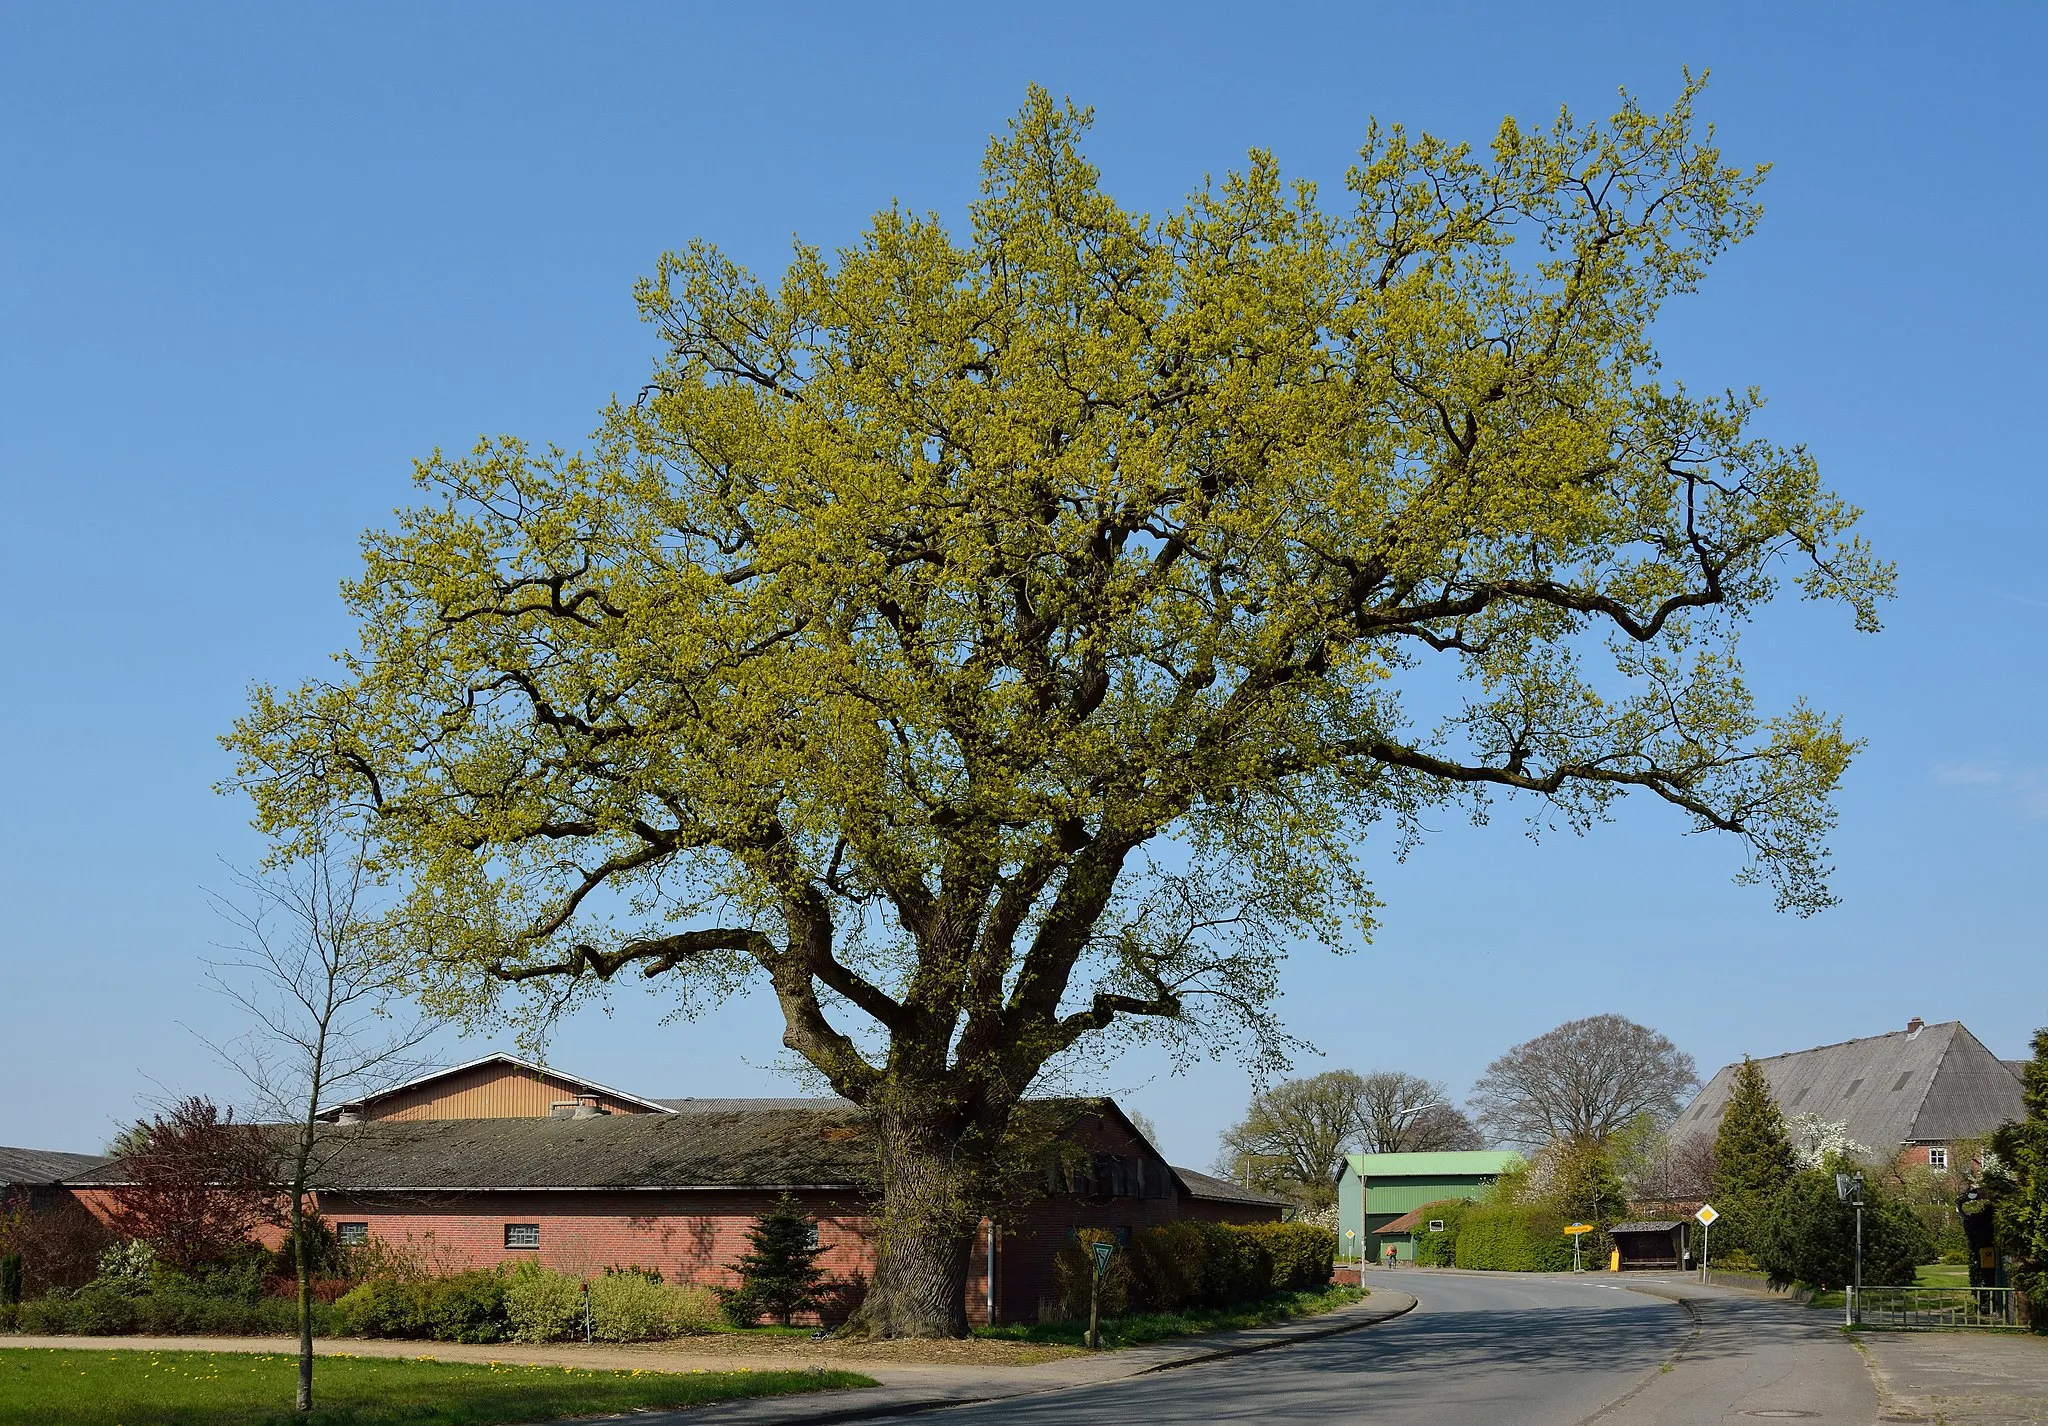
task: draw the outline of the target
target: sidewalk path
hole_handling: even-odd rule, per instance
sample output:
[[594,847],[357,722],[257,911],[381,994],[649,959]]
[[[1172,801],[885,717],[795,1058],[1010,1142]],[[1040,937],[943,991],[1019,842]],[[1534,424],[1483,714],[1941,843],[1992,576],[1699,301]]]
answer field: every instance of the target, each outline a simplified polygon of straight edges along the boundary
[[1884,1410],[1881,1420],[1938,1422],[1953,1426],[1977,1426],[1981,1423],[2048,1423],[2048,1338],[1986,1332],[1915,1332],[1863,1331],[1855,1337],[1876,1375]]

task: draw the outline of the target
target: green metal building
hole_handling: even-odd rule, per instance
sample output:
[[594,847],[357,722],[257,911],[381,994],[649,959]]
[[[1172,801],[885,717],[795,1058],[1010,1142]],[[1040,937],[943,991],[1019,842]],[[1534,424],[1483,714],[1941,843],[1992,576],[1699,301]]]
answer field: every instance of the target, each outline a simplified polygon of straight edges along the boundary
[[1467,1151],[1347,1155],[1338,1188],[1339,1260],[1366,1257],[1380,1262],[1390,1242],[1403,1262],[1414,1260],[1413,1238],[1405,1231],[1379,1237],[1376,1231],[1426,1204],[1452,1198],[1474,1199],[1520,1156],[1510,1151]]

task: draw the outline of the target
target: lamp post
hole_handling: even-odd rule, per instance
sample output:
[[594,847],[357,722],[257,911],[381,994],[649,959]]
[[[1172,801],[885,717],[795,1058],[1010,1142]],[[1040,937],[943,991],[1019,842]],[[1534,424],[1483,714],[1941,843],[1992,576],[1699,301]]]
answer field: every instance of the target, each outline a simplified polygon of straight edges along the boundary
[[1864,1180],[1861,1174],[1837,1173],[1836,1180],[1839,1201],[1853,1205],[1855,1212],[1855,1252],[1853,1281],[1845,1307],[1845,1326],[1853,1327],[1857,1320],[1862,1277],[1863,1233],[1862,1219],[1864,1191]]

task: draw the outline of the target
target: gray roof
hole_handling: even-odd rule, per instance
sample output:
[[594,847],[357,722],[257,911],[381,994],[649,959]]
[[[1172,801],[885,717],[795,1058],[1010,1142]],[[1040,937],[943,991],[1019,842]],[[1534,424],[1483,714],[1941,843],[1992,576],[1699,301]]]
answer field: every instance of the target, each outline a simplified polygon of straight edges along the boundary
[[[1959,1022],[1945,1022],[1757,1060],[1781,1110],[1788,1118],[1806,1114],[1846,1124],[1849,1137],[1888,1157],[1904,1144],[1949,1141],[1982,1135],[2024,1114],[2020,1082],[2008,1064],[1994,1055]],[[1673,1123],[1673,1134],[1682,1137],[1714,1133],[1727,1106],[1738,1064],[1722,1068]]]
[[751,1097],[723,1098],[715,1097],[655,1098],[650,1102],[677,1113],[720,1113],[823,1109],[851,1111],[857,1106],[842,1098],[828,1096],[824,1097]]
[[[330,1128],[323,1135],[325,1162],[315,1175],[316,1186],[337,1191],[451,1190],[846,1187],[859,1183],[871,1155],[863,1128],[853,1114],[814,1108],[743,1113],[621,1114],[578,1119],[522,1118],[373,1121]],[[71,1180],[80,1183],[122,1181],[118,1162]]]
[[1290,1201],[1281,1197],[1190,1169],[1173,1166],[1172,1171],[1181,1181],[1191,1198],[1242,1203],[1262,1206],[1287,1207]]
[[1638,1221],[1612,1224],[1607,1230],[1610,1235],[1618,1233],[1666,1233],[1684,1226],[1680,1221]]
[[0,1185],[18,1186],[55,1184],[109,1162],[105,1156],[0,1146]]

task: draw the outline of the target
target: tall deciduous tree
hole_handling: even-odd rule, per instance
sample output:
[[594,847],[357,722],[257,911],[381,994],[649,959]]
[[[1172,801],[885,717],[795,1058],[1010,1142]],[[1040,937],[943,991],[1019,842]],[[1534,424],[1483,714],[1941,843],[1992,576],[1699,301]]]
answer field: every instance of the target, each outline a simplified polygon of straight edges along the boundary
[[1333,1205],[1345,1152],[1357,1143],[1364,1124],[1365,1080],[1350,1070],[1337,1070],[1280,1082],[1254,1094],[1243,1120],[1224,1131],[1217,1165],[1229,1178],[1293,1197],[1310,1213]]
[[1482,1124],[1500,1141],[1532,1146],[1579,1138],[1607,1139],[1638,1116],[1648,1116],[1660,1129],[1676,1116],[1684,1095],[1699,1083],[1693,1060],[1660,1033],[1618,1015],[1606,1014],[1573,1021],[1513,1048],[1490,1064],[1471,1094]]
[[[1387,1153],[1418,1149],[1422,1136],[1413,1134],[1419,1120],[1435,1109],[1453,1110],[1444,1084],[1401,1071],[1373,1071],[1359,1079],[1357,1141],[1364,1152]],[[1447,1121],[1440,1119],[1427,1126],[1431,1136],[1455,1131]]]
[[[672,988],[687,1014],[759,975],[780,1002],[786,1044],[871,1116],[881,1148],[879,1258],[858,1331],[964,1332],[968,1239],[992,1192],[1012,1111],[1048,1065],[1136,1034],[1273,1063],[1285,1046],[1270,999],[1283,948],[1371,916],[1358,839],[1381,821],[1418,835],[1430,810],[1525,795],[1538,818],[1581,829],[1638,791],[1740,841],[1783,908],[1822,907],[1831,796],[1855,745],[1817,710],[1758,711],[1740,675],[1732,638],[1787,577],[1872,628],[1889,580],[1805,451],[1759,434],[1755,393],[1700,397],[1662,379],[1653,321],[1757,222],[1760,173],[1723,163],[1688,88],[1665,114],[1626,102],[1610,124],[1502,125],[1488,152],[1373,126],[1336,206],[1262,154],[1159,219],[1118,207],[1079,148],[1089,118],[1038,91],[989,150],[968,233],[894,206],[836,254],[802,246],[772,285],[701,242],[664,257],[637,297],[666,347],[637,399],[611,405],[587,454],[540,451],[506,438],[419,467],[433,499],[364,541],[365,571],[347,590],[361,634],[334,681],[258,692],[230,739],[262,827],[286,834],[354,809],[445,933],[421,975],[436,1002],[482,1017],[515,985],[545,1014],[632,969]],[[1419,677],[1439,718],[1417,727],[1403,693]]]

